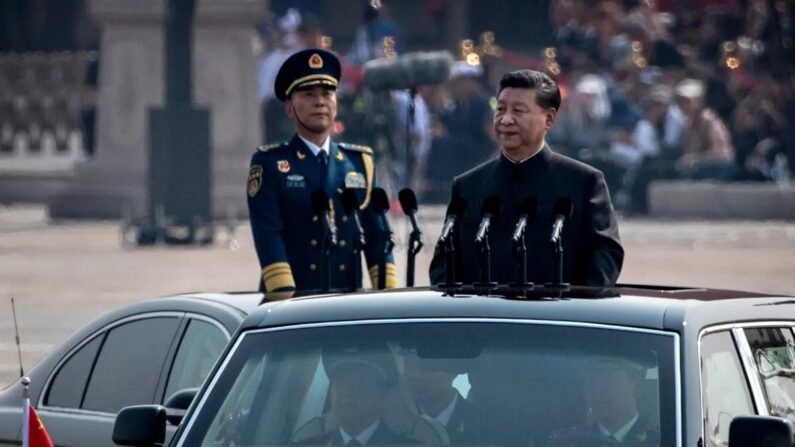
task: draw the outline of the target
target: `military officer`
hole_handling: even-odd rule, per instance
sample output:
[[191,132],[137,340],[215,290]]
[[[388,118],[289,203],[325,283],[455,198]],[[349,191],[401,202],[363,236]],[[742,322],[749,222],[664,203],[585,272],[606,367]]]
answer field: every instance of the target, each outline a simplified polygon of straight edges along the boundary
[[[520,215],[519,204],[528,198],[538,199],[538,213],[527,223],[526,234],[528,259],[527,278],[534,283],[543,284],[552,280],[552,265],[549,243],[552,226],[555,220],[554,205],[559,198],[569,198],[573,204],[573,214],[564,227],[563,238],[563,280],[577,285],[608,286],[615,284],[622,266],[624,254],[619,238],[617,222],[602,172],[587,165],[553,152],[545,141],[546,132],[553,126],[561,100],[560,90],[555,82],[545,74],[530,70],[518,70],[504,75],[500,81],[497,106],[493,119],[493,127],[501,153],[489,161],[455,178],[452,187],[452,199],[463,198],[470,204],[460,220],[456,266],[457,281],[472,283],[479,280],[477,248],[474,241],[480,219],[481,206],[487,197],[494,195],[501,199],[503,212],[491,226],[492,280],[502,283],[514,281],[515,264],[510,239]],[[430,267],[431,284],[444,282],[445,272],[442,250],[438,246]]]
[[[330,198],[330,221],[337,228],[338,244],[331,252],[330,285],[332,289],[348,288],[353,284],[355,272],[351,259],[355,222],[345,214],[340,197],[344,189],[355,189],[360,203],[361,222],[367,240],[373,241],[380,228],[377,216],[368,206],[375,179],[373,152],[370,147],[332,141],[330,135],[337,113],[336,89],[341,75],[340,62],[332,53],[319,49],[307,49],[294,54],[283,63],[275,79],[275,94],[284,104],[286,114],[294,122],[296,133],[290,141],[259,147],[252,157],[247,186],[248,204],[251,226],[261,270],[260,290],[265,291],[269,299],[289,298],[297,291],[319,290],[322,286],[321,271],[322,216],[313,213],[310,196],[315,189],[322,189]],[[374,285],[378,274],[378,264],[383,248],[368,242],[363,249]],[[396,269],[390,254],[386,264],[387,287],[397,287]]]

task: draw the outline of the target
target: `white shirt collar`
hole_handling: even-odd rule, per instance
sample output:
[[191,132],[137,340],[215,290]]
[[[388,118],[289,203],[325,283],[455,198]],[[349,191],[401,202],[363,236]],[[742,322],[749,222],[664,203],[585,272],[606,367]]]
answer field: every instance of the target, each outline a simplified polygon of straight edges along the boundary
[[[457,391],[454,395],[454,399],[450,403],[440,414],[432,418],[441,423],[445,428],[448,425],[454,411],[456,405],[458,401],[458,394]],[[430,416],[423,410],[422,409],[423,414]]]
[[603,435],[610,436],[614,437],[619,443],[623,443],[627,435],[637,421],[639,417],[638,413],[626,424],[622,427],[617,430],[613,433],[608,430],[600,423],[597,424],[598,429]]
[[320,146],[317,145],[298,134],[299,138],[307,145],[315,156],[322,150],[329,154],[330,144],[330,137],[327,137],[324,143]]
[[541,153],[541,152],[546,144],[546,142],[542,140],[542,143],[538,150],[534,153],[526,158],[520,161],[515,161],[508,157],[504,152],[502,153],[505,158],[509,161],[515,164],[521,164]]
[[[367,443],[374,433],[378,427],[380,420],[376,420],[375,422],[368,427],[355,437],[364,447]],[[343,444],[348,444],[353,437],[348,434],[342,427],[338,427],[343,440]]]

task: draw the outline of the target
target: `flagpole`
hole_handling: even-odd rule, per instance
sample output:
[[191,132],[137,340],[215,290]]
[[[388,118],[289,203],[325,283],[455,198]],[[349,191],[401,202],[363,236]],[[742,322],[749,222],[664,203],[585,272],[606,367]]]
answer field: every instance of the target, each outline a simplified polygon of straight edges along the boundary
[[23,386],[23,415],[22,438],[22,447],[29,447],[29,442],[30,408],[29,410],[30,404],[29,390],[30,380],[28,377],[22,377],[21,382]]

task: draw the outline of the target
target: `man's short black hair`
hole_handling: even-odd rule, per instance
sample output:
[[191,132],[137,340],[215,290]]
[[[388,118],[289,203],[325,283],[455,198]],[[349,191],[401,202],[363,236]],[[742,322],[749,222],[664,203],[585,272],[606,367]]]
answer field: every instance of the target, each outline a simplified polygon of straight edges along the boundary
[[536,103],[541,107],[545,109],[552,108],[558,110],[561,103],[561,95],[557,83],[544,73],[537,71],[525,69],[509,72],[504,74],[500,81],[497,96],[506,88],[524,88],[536,90]]

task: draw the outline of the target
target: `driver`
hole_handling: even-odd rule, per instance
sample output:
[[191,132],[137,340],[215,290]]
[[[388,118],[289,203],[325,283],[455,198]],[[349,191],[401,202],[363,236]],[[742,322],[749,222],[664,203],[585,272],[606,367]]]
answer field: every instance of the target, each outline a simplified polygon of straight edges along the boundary
[[298,445],[331,446],[409,445],[417,443],[389,429],[382,419],[386,394],[391,384],[396,378],[396,370],[394,360],[386,347],[368,345],[344,348],[335,347],[324,350],[323,357],[323,364],[330,381],[330,410],[335,416],[339,425],[329,433],[300,441]]

